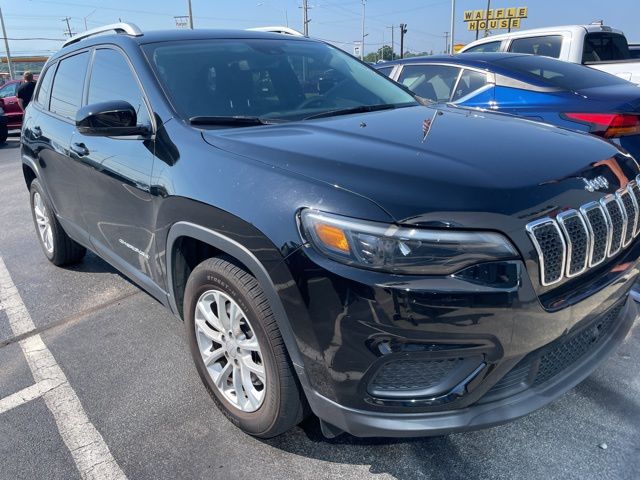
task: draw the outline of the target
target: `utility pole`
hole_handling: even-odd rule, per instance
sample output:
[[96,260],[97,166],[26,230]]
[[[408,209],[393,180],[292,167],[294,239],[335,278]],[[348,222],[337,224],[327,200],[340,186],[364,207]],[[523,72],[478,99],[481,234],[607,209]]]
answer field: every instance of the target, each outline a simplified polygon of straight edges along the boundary
[[8,67],[9,71],[9,79],[12,80],[14,76],[13,66],[10,53],[9,45],[6,31],[3,17],[1,7],[0,10],[0,23],[2,28],[2,32],[4,40],[7,58]]
[[385,28],[390,28],[391,30],[391,42],[392,54],[391,59],[394,60],[395,58],[395,47],[394,36],[395,26],[392,25],[392,26]]
[[451,33],[451,47],[449,52],[452,56],[454,53],[454,42],[455,20],[455,0],[452,0],[451,11],[450,29]]
[[446,53],[449,49],[449,32],[445,32],[444,34],[445,40],[445,48],[444,52]]
[[309,37],[308,26],[310,20],[308,17],[308,0],[303,0],[303,33],[305,37]]
[[362,33],[361,52],[360,59],[362,60],[364,59],[365,37],[365,26],[366,4],[366,0],[361,0],[362,4]]
[[193,20],[192,7],[191,0],[187,0],[188,6],[189,27],[189,29],[194,29]]
[[400,26],[400,59],[404,58],[404,37],[407,32],[407,24],[401,23]]
[[487,0],[486,22],[485,25],[485,37],[489,36],[489,14],[490,10],[491,0]]
[[69,20],[72,18],[68,17],[66,17],[61,20],[64,22],[66,22],[67,28],[67,34],[70,38],[73,35],[71,30]]

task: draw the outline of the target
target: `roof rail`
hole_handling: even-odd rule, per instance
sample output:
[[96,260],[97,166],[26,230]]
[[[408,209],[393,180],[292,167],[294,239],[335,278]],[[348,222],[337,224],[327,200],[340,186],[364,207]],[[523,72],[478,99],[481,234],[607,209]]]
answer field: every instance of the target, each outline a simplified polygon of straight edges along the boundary
[[121,22],[98,27],[85,31],[70,38],[64,42],[63,47],[70,45],[88,37],[107,32],[114,31],[119,34],[124,34],[132,36],[142,36],[143,33],[138,26],[132,23],[127,23]]
[[275,33],[296,36],[302,36],[304,35],[300,32],[291,28],[283,26],[269,26],[265,27],[257,27],[246,29],[250,31],[255,31]]

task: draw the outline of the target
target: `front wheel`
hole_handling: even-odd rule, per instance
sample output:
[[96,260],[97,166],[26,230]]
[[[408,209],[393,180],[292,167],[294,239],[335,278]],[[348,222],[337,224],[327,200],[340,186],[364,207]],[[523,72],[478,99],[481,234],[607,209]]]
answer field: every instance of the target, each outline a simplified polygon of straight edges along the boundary
[[294,370],[267,299],[256,279],[246,271],[225,258],[211,258],[196,267],[188,279],[184,297],[184,315],[190,347],[199,375],[221,411],[237,426],[247,433],[262,438],[268,438],[281,434],[303,420],[304,402]]

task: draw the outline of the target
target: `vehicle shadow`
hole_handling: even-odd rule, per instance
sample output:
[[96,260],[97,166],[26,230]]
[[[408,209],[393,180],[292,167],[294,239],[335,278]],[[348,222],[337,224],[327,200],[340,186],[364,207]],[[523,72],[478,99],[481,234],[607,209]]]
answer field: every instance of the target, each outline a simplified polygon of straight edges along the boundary
[[422,478],[456,480],[461,479],[476,480],[491,478],[490,472],[486,471],[475,459],[464,456],[459,450],[458,446],[452,439],[452,435],[433,437],[411,438],[360,438],[345,434],[333,439],[327,439],[322,435],[319,422],[315,416],[307,419],[297,428],[288,433],[272,439],[262,441],[268,445],[293,454],[329,462],[357,465],[369,465],[369,473],[390,475],[397,479],[406,480]]
[[[298,427],[278,437],[262,442],[285,452],[322,461],[368,468],[370,474],[386,474],[400,480],[425,479],[551,478],[560,468],[574,473],[566,478],[602,478],[604,471],[613,478],[629,478],[627,474],[640,468],[640,460],[630,452],[637,451],[637,444],[633,439],[640,438],[640,401],[634,397],[634,388],[627,392],[616,390],[617,383],[609,384],[606,376],[596,373],[561,399],[542,409],[505,425],[482,430],[443,436],[401,439],[389,438],[358,438],[345,434],[333,439],[324,439],[317,417],[310,417]],[[608,455],[597,445],[606,440],[612,446]],[[617,376],[620,383],[633,380],[619,371]],[[617,369],[613,361],[606,369],[607,375],[614,374]],[[605,428],[598,427],[599,422],[604,422]],[[624,426],[619,431],[614,425]]]

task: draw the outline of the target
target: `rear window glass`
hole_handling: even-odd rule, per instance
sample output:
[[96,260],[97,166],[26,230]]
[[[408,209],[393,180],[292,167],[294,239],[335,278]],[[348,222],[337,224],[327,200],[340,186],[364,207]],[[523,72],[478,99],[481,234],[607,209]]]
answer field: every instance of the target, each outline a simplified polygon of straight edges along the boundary
[[611,61],[626,60],[630,58],[629,48],[625,36],[613,33],[599,32],[597,33],[590,33],[586,35],[583,52],[583,63],[594,63],[606,61]]
[[630,51],[630,57],[634,59],[636,59],[640,58],[640,46],[635,46],[634,48],[630,48],[629,53]]
[[540,81],[565,90],[575,91],[587,88],[630,83],[613,75],[580,65],[542,57],[520,56],[497,60],[493,63],[499,66],[525,75],[539,83]]
[[524,38],[520,38],[513,40],[508,51],[515,53],[520,53],[531,54],[555,58],[559,58],[562,44],[562,36],[558,35],[551,35],[547,36],[540,36]]

